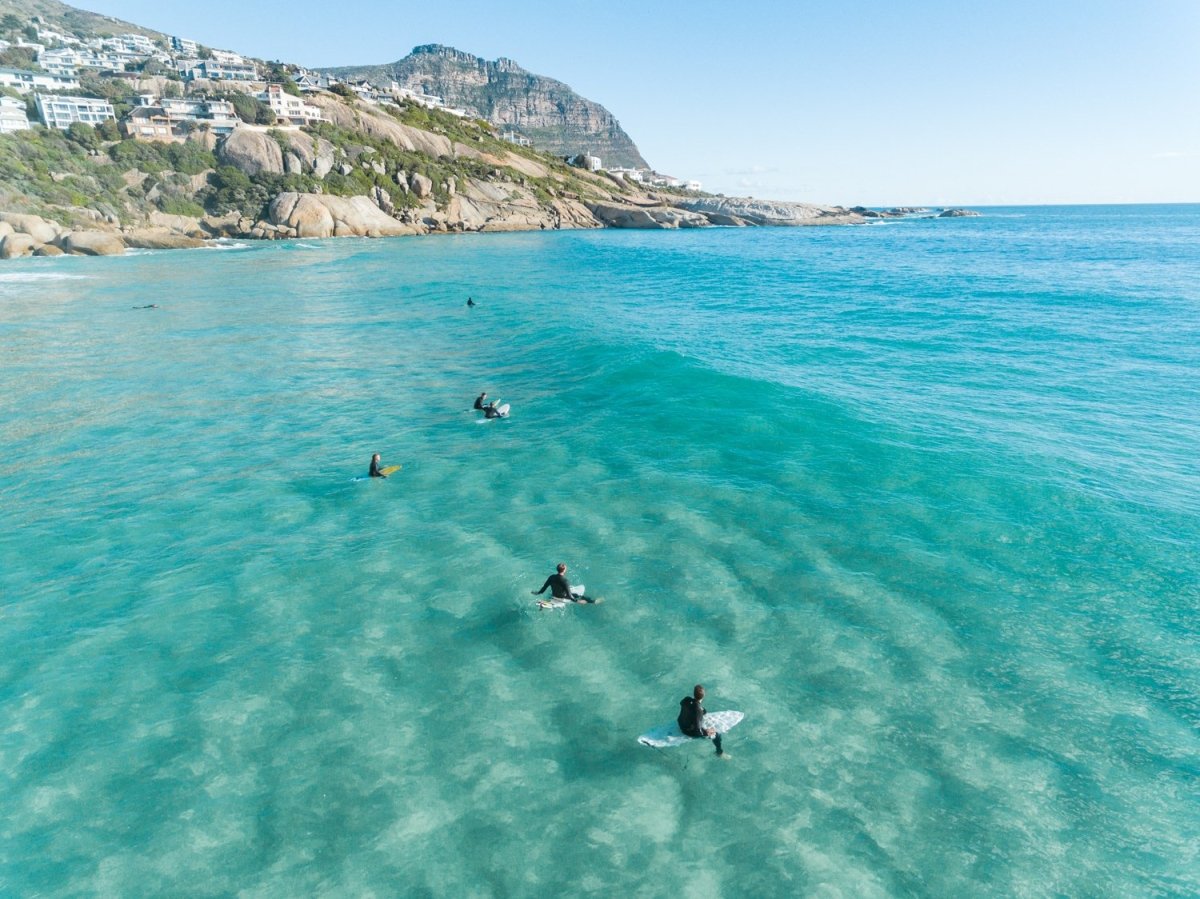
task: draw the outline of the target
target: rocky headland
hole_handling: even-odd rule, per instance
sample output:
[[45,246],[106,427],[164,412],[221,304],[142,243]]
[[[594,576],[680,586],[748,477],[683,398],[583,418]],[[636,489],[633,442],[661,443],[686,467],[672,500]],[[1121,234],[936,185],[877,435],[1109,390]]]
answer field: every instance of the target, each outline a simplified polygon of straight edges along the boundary
[[[72,184],[82,191],[117,180],[124,188],[102,202],[68,206],[4,189],[0,202],[0,258],[63,254],[110,255],[132,248],[192,248],[214,238],[273,239],[597,228],[669,229],[729,226],[851,224],[866,221],[863,215],[843,208],[720,197],[644,187],[634,182],[572,167],[557,157],[498,141],[483,123],[466,125],[449,117],[433,118],[433,128],[420,128],[374,105],[329,94],[310,95],[329,122],[313,129],[241,127],[222,139],[198,130],[174,156],[204,167],[200,171],[123,168],[127,142],[100,142],[85,153],[66,136],[44,133],[43,144],[64,150],[54,184]],[[192,213],[177,211],[190,204]]]
[[448,104],[467,108],[501,129],[513,131],[531,140],[534,146],[556,155],[569,155],[583,151],[602,158],[607,165],[647,169],[648,165],[635,144],[610,111],[598,103],[582,97],[562,82],[529,72],[510,59],[487,60],[450,47],[434,44],[415,47],[407,57],[385,65],[338,67],[329,72],[347,80],[368,79],[376,83],[396,82],[399,86],[443,98]]

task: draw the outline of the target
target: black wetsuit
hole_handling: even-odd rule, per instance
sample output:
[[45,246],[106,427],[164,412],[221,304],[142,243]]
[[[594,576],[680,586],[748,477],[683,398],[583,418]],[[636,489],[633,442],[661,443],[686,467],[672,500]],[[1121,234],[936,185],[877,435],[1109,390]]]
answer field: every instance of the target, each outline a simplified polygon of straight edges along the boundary
[[[707,738],[704,728],[704,719],[706,712],[701,703],[692,696],[687,696],[680,701],[680,711],[677,722],[681,732],[690,737],[697,738]],[[722,754],[721,738],[719,733],[712,738],[718,754]]]
[[556,572],[548,577],[542,587],[534,595],[540,595],[549,587],[552,595],[556,599],[587,603],[594,603],[598,601],[588,596],[572,594],[572,587],[565,576]]
[[573,599],[571,591],[570,583],[564,575],[558,573],[554,573],[547,578],[541,589],[537,591],[537,595],[542,594],[548,588],[550,588],[552,596],[557,599]]
[[369,476],[373,478],[377,477],[386,478],[387,476],[380,470],[378,461],[373,458],[371,461],[369,471]]
[[485,405],[483,401],[486,394],[482,394],[475,400],[474,407],[475,410],[481,410],[481,411],[485,409]]
[[503,415],[497,408],[494,402],[484,408],[485,417],[489,419],[503,417]]

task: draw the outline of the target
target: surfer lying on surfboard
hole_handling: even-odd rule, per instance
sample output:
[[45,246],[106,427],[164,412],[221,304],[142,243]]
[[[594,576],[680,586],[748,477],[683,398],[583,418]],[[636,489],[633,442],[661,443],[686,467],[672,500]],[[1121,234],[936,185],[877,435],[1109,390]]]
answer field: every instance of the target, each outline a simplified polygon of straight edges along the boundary
[[696,684],[692,696],[684,697],[680,702],[680,711],[678,719],[679,728],[685,735],[695,738],[708,738],[713,740],[718,756],[723,755],[721,736],[714,728],[705,726],[704,719],[706,712],[701,703],[705,695],[704,685]]
[[552,597],[557,600],[581,603],[596,603],[595,599],[573,593],[571,585],[566,577],[567,565],[563,563],[558,563],[555,573],[549,576],[539,590],[530,592],[534,595],[541,595],[549,587]]

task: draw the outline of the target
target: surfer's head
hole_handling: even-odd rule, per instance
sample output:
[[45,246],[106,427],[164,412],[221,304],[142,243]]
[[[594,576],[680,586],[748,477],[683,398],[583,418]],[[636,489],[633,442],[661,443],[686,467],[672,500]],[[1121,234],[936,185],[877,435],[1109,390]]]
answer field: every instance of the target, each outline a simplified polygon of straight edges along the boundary
[[372,462],[379,462],[381,458],[381,457],[380,453],[375,453],[372,457]]
[[693,696],[696,700],[700,700],[704,698],[705,692],[703,685],[698,684],[694,686]]
[[564,574],[567,570],[567,565],[564,563],[557,563],[556,569],[559,574]]

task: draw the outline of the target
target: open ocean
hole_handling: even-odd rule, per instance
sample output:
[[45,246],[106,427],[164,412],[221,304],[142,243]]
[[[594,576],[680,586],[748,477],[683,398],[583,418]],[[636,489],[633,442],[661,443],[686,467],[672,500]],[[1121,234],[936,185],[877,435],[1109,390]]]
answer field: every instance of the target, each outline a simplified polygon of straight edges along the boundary
[[[823,896],[1198,896],[1200,878],[1200,206],[989,208],[981,219],[901,221],[856,228],[544,233],[255,244],[129,256],[3,262],[0,276],[0,896]],[[707,708],[745,711],[719,760],[706,740],[663,752],[638,745],[638,734],[670,719],[695,682],[707,685]],[[538,612],[530,595],[561,560],[603,605]],[[480,424],[469,405],[482,389],[513,405],[510,419]],[[353,482],[376,452],[404,469],[386,481]]]

